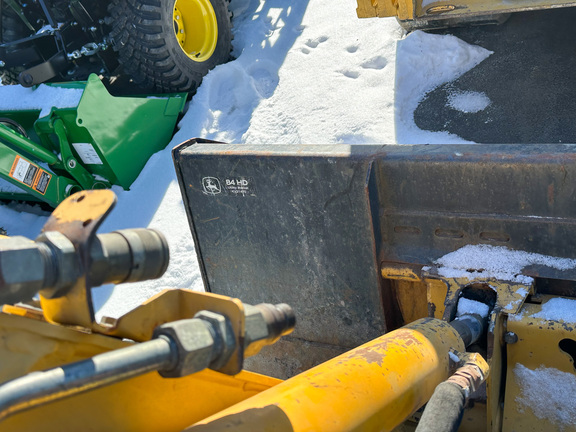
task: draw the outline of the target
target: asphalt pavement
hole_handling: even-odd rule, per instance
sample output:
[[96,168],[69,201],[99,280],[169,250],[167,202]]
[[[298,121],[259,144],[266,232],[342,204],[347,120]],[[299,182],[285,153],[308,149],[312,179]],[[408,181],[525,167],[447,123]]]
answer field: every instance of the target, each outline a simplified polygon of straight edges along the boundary
[[[415,123],[422,129],[434,131],[448,131],[468,140],[480,143],[576,143],[576,7],[513,14],[504,24],[458,28],[433,32],[443,34],[451,34],[469,43],[478,45],[494,52],[491,56],[456,80],[438,87],[425,97],[415,112]],[[454,109],[450,102],[454,95],[471,92],[484,95],[491,101],[487,108],[474,113]]]

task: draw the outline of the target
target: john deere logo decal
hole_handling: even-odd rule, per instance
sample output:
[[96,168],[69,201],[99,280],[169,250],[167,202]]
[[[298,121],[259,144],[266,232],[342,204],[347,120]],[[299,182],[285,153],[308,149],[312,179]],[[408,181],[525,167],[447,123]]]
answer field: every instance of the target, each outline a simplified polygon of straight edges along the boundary
[[222,191],[221,185],[219,179],[214,177],[204,177],[202,180],[203,192],[204,194],[209,195],[216,195],[221,193]]

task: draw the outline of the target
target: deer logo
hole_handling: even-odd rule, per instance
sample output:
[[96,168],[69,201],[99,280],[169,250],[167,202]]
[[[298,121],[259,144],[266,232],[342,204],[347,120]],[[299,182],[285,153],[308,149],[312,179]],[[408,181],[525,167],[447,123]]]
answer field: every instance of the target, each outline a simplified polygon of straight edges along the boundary
[[203,192],[204,194],[213,196],[221,193],[222,191],[219,179],[214,177],[204,177],[202,180]]

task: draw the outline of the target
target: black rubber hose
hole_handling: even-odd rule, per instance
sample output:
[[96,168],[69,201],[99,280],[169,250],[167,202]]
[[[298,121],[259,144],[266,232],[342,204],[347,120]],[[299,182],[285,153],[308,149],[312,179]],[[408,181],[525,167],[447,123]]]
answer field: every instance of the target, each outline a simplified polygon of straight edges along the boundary
[[416,432],[456,432],[458,429],[462,420],[465,403],[466,399],[464,391],[460,386],[451,382],[443,382],[437,386],[425,409],[416,429]]

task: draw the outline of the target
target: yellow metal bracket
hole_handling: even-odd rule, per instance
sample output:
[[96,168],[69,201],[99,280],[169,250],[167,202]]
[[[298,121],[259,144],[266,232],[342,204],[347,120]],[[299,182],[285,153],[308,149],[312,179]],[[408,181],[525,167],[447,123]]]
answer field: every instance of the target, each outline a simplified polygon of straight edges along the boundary
[[[456,311],[457,301],[463,289],[472,285],[482,285],[490,287],[496,294],[496,303],[494,307],[494,311],[509,314],[518,313],[528,296],[535,293],[533,283],[529,284],[518,282],[500,280],[493,278],[450,278],[438,276],[433,270],[422,271],[422,278],[427,284],[431,290],[443,289],[440,284],[445,284],[445,292],[444,309],[442,315],[444,319],[449,321],[455,317]],[[436,305],[439,311],[443,308],[439,305]]]
[[[234,332],[236,347],[226,365],[217,371],[231,375],[239,373],[242,369],[244,357],[245,315],[243,303],[238,299],[211,293],[199,292],[183,289],[168,289],[159,293],[128,313],[118,318],[103,317],[101,323],[91,322],[90,326],[82,326],[86,330],[90,330],[95,333],[138,342],[143,342],[151,339],[155,328],[166,323],[191,318],[200,311],[209,311],[221,314],[227,317]],[[24,305],[4,305],[2,313],[24,317],[42,321],[46,318],[40,309],[31,308]],[[69,300],[66,305],[73,304]]]
[[[574,380],[575,369],[573,348],[576,337],[576,327],[568,307],[576,302],[573,298],[563,298],[547,295],[540,295],[537,300],[542,303],[527,303],[519,314],[509,316],[506,325],[508,339],[506,344],[507,358],[506,389],[503,430],[553,430],[572,431],[576,430],[576,426],[569,418],[554,413],[569,412],[567,407],[571,405],[570,397],[561,396],[556,399],[546,397],[550,395],[563,395],[561,387],[568,388]],[[552,405],[553,409],[543,410],[540,404],[545,407]],[[558,308],[558,304],[562,304],[565,312]],[[561,404],[566,400],[566,406]]]
[[236,374],[242,370],[243,358],[244,351],[243,347],[245,331],[245,318],[244,307],[241,301],[237,299],[210,293],[203,293],[180,289],[162,291],[161,292],[127,314],[117,319],[105,317],[101,324],[92,326],[93,331],[103,334],[129,339],[139,342],[151,339],[154,329],[161,324],[187,318],[192,318],[198,311],[207,310],[221,314],[227,317],[232,326],[236,340],[236,347],[229,361],[219,371],[228,374]]
[[[100,190],[96,191],[85,191],[73,195],[65,200],[56,208],[41,232],[57,231],[66,235],[80,253],[82,274],[86,275],[90,265],[90,246],[97,229],[116,203],[116,198],[113,192],[109,190]],[[94,322],[94,315],[90,290],[91,286],[88,276],[82,276],[77,282],[64,296],[52,299],[48,293],[41,292],[40,298],[45,317],[49,322],[71,325],[76,325],[91,329]]]
[[427,288],[427,295],[429,306],[429,316],[443,319],[447,321],[454,319],[456,312],[457,300],[464,289],[472,285],[483,285],[491,288],[496,294],[495,311],[507,314],[515,314],[520,310],[528,295],[534,294],[534,288],[533,283],[529,284],[483,277],[467,278],[442,277],[435,267],[429,267],[424,270],[421,266],[414,266],[392,263],[384,263],[381,267],[382,278],[413,283],[424,283]]

